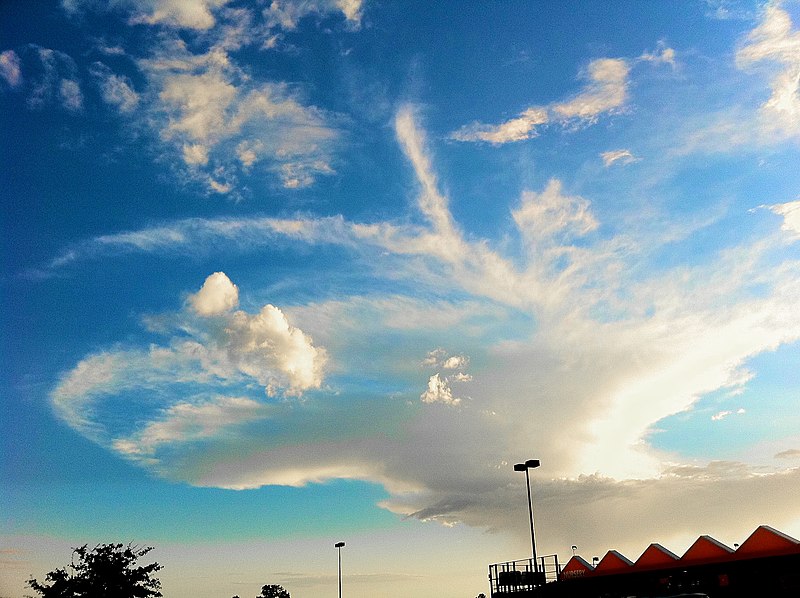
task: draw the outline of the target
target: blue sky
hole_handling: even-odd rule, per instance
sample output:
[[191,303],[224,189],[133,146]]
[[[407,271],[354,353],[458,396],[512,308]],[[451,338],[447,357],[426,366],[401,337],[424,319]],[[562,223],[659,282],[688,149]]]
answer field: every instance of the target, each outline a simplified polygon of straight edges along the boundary
[[739,544],[760,523],[800,537],[796,491],[800,484],[800,317],[800,171],[800,5],[796,2],[455,2],[152,0],[66,0],[0,5],[0,95],[3,142],[2,479],[0,534],[0,595],[21,598],[25,579],[66,563],[71,546],[120,541],[155,545],[167,597],[254,595],[263,583],[281,583],[299,598],[336,591],[334,541],[345,540],[349,595],[469,597],[485,591],[486,564],[525,557],[529,548],[524,482],[511,465],[532,457],[543,463],[533,476],[539,552],[569,557],[573,543],[586,558],[616,547],[633,560],[654,540],[681,554],[700,533]]

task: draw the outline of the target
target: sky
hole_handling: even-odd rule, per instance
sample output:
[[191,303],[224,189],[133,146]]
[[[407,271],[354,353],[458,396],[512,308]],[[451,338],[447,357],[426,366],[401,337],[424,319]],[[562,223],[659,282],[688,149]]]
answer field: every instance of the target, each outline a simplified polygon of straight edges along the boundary
[[0,3],[1,235],[0,597],[25,596],[25,580],[69,563],[72,547],[108,541],[153,546],[167,598],[253,596],[267,583],[283,584],[295,598],[336,595],[339,540],[346,596],[469,598],[488,590],[487,565],[530,556],[526,477],[512,469],[516,462],[541,459],[531,476],[538,553],[568,560],[573,544],[586,560],[616,548],[633,561],[654,541],[681,555],[701,533],[733,546],[763,523],[800,538],[800,41],[800,1],[445,2],[370,0],[12,0]]

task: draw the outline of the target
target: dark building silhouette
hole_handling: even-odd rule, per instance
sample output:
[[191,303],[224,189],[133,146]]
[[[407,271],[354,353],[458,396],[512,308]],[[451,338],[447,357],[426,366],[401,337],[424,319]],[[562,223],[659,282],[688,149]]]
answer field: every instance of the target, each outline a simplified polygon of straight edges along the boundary
[[766,525],[759,527],[735,550],[706,535],[701,536],[679,557],[658,543],[651,544],[634,563],[616,550],[610,550],[595,565],[575,555],[561,568],[556,556],[539,557],[535,567],[531,559],[491,565],[489,569],[491,597],[502,598],[653,598],[672,596],[720,598],[800,598],[800,541]]

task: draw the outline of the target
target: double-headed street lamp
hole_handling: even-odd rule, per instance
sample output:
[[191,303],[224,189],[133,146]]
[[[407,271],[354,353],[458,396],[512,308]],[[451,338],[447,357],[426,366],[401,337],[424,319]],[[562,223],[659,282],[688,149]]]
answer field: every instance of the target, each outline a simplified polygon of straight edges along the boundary
[[343,597],[342,596],[342,581],[341,558],[341,548],[345,546],[345,542],[341,541],[336,543],[335,547],[338,553],[338,594],[339,598]]
[[532,459],[524,462],[525,463],[514,464],[514,471],[524,471],[526,475],[526,481],[528,501],[531,539],[532,553],[532,557],[534,568],[534,572],[538,573],[538,568],[535,544],[534,527],[529,473],[529,469],[533,469],[540,466],[540,461],[537,459]]

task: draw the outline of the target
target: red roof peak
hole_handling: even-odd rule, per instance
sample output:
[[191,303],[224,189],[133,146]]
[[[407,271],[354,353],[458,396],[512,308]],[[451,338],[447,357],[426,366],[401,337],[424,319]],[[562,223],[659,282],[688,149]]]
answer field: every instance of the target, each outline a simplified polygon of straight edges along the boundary
[[658,543],[653,543],[648,547],[636,561],[634,566],[638,568],[643,568],[661,566],[668,564],[673,563],[679,559],[679,557]]
[[594,568],[587,561],[578,555],[574,555],[567,563],[562,570],[560,574],[560,580],[570,579],[583,576],[591,572]]
[[685,562],[706,561],[711,561],[730,556],[734,550],[708,535],[704,535],[699,537],[685,553],[680,559]]
[[595,572],[607,572],[609,573],[627,569],[633,566],[633,562],[616,550],[609,550],[595,568]]
[[762,525],[757,528],[742,544],[736,551],[737,556],[764,554],[772,554],[787,551],[793,552],[800,551],[800,541],[797,540],[767,525]]

